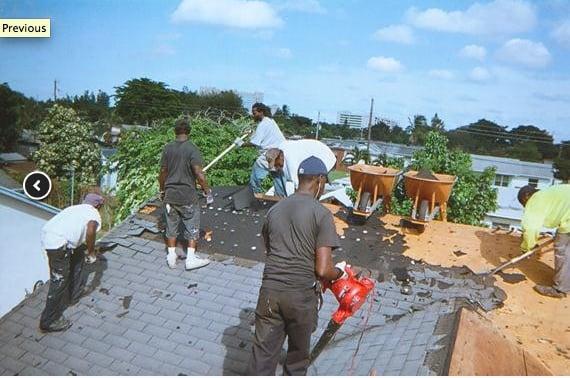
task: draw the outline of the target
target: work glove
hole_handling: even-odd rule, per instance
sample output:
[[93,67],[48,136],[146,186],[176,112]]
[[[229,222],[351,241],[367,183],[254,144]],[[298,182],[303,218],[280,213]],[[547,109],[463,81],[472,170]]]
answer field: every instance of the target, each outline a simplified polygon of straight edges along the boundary
[[241,147],[244,143],[243,139],[239,137],[238,137],[234,140],[233,144],[237,146],[235,147]]
[[213,195],[212,190],[209,190],[206,194],[206,204],[209,205],[213,203],[214,202],[214,198]]
[[95,263],[97,259],[96,255],[87,254],[85,257],[85,261],[87,264],[91,264]]
[[343,261],[336,264],[335,263],[335,268],[339,269],[343,272],[342,276],[337,279],[338,280],[344,279],[348,277],[348,275],[345,268],[346,268],[347,264],[346,261]]

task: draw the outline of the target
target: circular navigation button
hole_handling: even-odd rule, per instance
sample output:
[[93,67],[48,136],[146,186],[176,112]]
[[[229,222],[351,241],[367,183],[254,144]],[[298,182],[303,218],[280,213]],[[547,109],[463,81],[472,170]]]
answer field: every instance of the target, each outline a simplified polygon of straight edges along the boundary
[[34,200],[42,200],[48,196],[52,188],[52,184],[50,179],[48,175],[41,171],[33,171],[26,176],[23,182],[23,189],[26,195],[30,198]]

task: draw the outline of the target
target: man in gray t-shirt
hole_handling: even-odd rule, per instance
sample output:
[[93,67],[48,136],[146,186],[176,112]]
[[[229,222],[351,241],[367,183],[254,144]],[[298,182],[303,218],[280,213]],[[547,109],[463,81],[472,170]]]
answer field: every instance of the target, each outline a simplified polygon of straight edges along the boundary
[[199,258],[195,253],[199,236],[200,218],[200,211],[196,189],[196,181],[197,179],[207,197],[207,204],[213,203],[213,198],[202,170],[203,161],[199,150],[188,138],[190,127],[188,121],[182,119],[177,121],[175,127],[176,139],[165,146],[161,159],[161,168],[159,178],[160,194],[163,201],[166,221],[167,255],[167,263],[170,268],[175,268],[177,259],[176,248],[176,242],[180,225],[184,228],[184,239],[188,241],[186,264],[186,270],[199,268],[208,264],[210,260]]
[[248,375],[274,375],[285,336],[288,336],[288,348],[286,360],[283,367],[285,375],[305,375],[308,367],[310,340],[311,333],[316,329],[318,306],[317,280],[333,281],[345,276],[344,262],[333,266],[331,254],[331,250],[340,246],[331,212],[320,204],[317,200],[323,192],[327,176],[327,168],[319,158],[312,156],[300,163],[299,171],[299,188],[295,194],[281,201],[268,211],[263,228],[263,234],[267,254],[262,283],[256,310],[255,333],[252,358],[249,367]]

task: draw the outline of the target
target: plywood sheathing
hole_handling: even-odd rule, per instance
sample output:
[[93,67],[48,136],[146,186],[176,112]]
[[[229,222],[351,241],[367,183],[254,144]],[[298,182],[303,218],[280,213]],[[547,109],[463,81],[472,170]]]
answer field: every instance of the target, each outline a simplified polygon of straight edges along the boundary
[[459,315],[459,320],[454,344],[452,348],[449,370],[450,376],[465,375],[475,376],[488,375],[514,376],[540,375],[553,375],[540,361],[520,347],[517,343],[504,336],[501,331],[490,322],[474,312],[463,308]]
[[[514,284],[507,283],[497,276],[497,285],[506,292],[508,297],[504,303],[504,307],[490,312],[483,315],[523,348],[536,357],[555,374],[570,375],[570,298],[556,299],[541,296],[532,289],[535,284],[552,284],[554,260],[551,249],[546,249],[542,254],[534,256],[504,271],[508,273],[523,273],[527,280]],[[381,217],[387,228],[403,235],[405,246],[404,255],[417,260],[423,260],[428,264],[446,267],[457,267],[466,266],[476,273],[484,272],[520,254],[520,235],[508,235],[501,231],[493,233],[491,229],[436,221],[430,222],[422,234],[404,233],[399,226],[400,218],[392,215]]]

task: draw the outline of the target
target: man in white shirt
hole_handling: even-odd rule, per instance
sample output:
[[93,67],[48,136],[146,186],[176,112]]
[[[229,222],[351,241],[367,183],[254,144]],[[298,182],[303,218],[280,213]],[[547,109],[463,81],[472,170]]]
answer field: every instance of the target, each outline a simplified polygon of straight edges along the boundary
[[255,194],[262,192],[261,183],[268,174],[272,176],[275,189],[275,195],[285,197],[286,193],[284,181],[280,172],[273,169],[269,166],[267,154],[268,150],[278,147],[281,143],[285,141],[285,137],[274,120],[270,116],[270,112],[268,107],[262,103],[255,103],[252,107],[252,113],[254,120],[259,123],[254,133],[251,137],[249,143],[244,143],[241,138],[237,138],[234,142],[237,147],[244,146],[255,146],[260,150],[260,154],[253,166],[250,178],[250,186]]
[[[101,217],[98,211],[104,203],[104,197],[94,193],[88,193],[82,204],[68,207],[49,220],[43,227],[41,238],[43,248],[46,252],[49,260],[50,276],[49,288],[45,308],[41,315],[39,327],[42,332],[52,332],[63,331],[69,328],[72,323],[64,317],[63,313],[68,305],[78,300],[81,293],[81,275],[85,258],[90,262],[94,262],[96,258],[95,249],[96,232],[101,229]],[[80,247],[86,243],[88,256]]]
[[295,190],[299,186],[298,169],[301,163],[311,156],[315,156],[323,162],[328,172],[334,169],[336,162],[336,156],[328,146],[317,140],[307,139],[301,140],[287,140],[281,143],[277,149],[273,149],[268,152],[268,156],[277,156],[274,160],[269,159],[269,163],[270,167],[283,172],[284,180],[293,182]]

